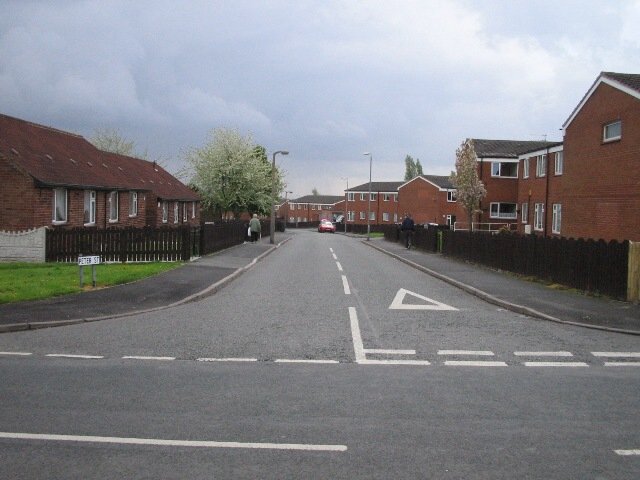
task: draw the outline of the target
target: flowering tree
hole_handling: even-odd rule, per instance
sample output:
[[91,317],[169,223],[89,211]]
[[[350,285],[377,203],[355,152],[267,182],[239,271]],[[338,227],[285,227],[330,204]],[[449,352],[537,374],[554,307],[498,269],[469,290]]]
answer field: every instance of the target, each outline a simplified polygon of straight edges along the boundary
[[456,190],[457,201],[462,204],[467,213],[470,227],[472,229],[474,213],[478,212],[480,202],[486,195],[486,188],[478,176],[477,165],[477,158],[473,144],[472,139],[466,139],[456,151],[456,171],[451,173],[450,179]]

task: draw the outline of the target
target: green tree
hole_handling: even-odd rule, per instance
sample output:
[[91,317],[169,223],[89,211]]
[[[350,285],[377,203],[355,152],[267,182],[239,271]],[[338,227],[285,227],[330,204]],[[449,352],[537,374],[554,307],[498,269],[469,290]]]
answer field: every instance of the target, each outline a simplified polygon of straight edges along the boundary
[[480,202],[486,195],[486,188],[479,178],[477,168],[477,158],[472,140],[467,138],[456,151],[456,161],[455,163],[456,171],[451,173],[450,180],[456,189],[456,197],[458,202],[460,202],[467,213],[470,227],[472,229],[473,218],[474,214],[478,212]]
[[422,175],[424,175],[422,166],[419,159],[416,159],[416,164],[415,162],[416,168],[416,174],[417,176]]
[[[252,213],[265,214],[269,213],[273,199],[271,194],[272,188],[272,165],[269,161],[264,147],[255,144],[250,135],[244,136],[235,129],[219,128],[212,131],[208,140],[202,147],[190,149],[186,155],[186,162],[190,170],[191,182],[201,195],[205,206],[212,208],[219,219],[231,211],[236,216],[245,211]],[[276,196],[283,188],[282,174],[276,166]]]
[[417,170],[416,162],[414,160],[410,155],[406,155],[405,160],[405,174],[404,178],[406,182],[407,181],[411,180],[418,175]]
[[128,140],[116,129],[105,127],[94,129],[94,134],[89,140],[98,149],[109,152],[134,157],[136,156],[135,150],[136,150],[135,142],[131,140]]
[[319,193],[316,187],[313,187],[312,191],[312,195],[317,196],[319,196]]

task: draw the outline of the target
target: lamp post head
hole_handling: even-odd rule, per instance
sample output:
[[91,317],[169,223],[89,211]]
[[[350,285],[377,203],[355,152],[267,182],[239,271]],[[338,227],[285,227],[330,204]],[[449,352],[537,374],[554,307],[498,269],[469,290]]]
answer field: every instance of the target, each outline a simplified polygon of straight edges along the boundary
[[371,153],[369,152],[364,152],[363,155],[368,156],[366,155],[371,155]]
[[290,153],[287,151],[277,151],[273,153],[274,157],[276,154],[287,155]]

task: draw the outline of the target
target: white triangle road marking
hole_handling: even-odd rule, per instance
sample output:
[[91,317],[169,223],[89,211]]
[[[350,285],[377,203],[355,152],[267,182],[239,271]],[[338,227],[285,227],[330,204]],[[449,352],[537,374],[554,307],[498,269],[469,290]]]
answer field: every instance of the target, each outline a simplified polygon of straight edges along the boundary
[[[415,310],[441,310],[456,311],[459,309],[407,290],[401,287],[398,291],[394,299],[388,309]],[[429,303],[425,304],[407,304],[403,303],[406,295],[409,295]]]

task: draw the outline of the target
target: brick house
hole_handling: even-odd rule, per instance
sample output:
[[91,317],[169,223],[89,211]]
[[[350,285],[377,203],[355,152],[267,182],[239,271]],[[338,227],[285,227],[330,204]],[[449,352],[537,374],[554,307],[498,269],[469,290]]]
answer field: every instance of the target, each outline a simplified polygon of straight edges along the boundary
[[640,241],[640,137],[640,74],[627,74],[602,72],[563,125],[564,133],[564,164],[560,206],[561,210],[561,235],[565,237]]
[[448,176],[420,175],[398,187],[399,199],[399,219],[403,217],[405,213],[411,213],[416,224],[425,224],[430,223],[452,225],[459,219],[464,222],[466,218],[465,210],[456,200],[456,191]]
[[279,206],[277,212],[277,216],[286,218],[288,223],[313,222],[317,222],[323,219],[333,220],[337,214],[342,213],[341,203],[345,198],[341,196],[323,195],[308,195],[294,199],[291,199]]
[[[405,182],[393,181],[385,182],[371,182],[371,211],[370,224],[393,224],[398,222],[401,214],[399,209],[398,188]],[[345,191],[346,196],[345,200],[347,212],[347,223],[367,225],[367,213],[369,210],[369,182],[352,188]]]
[[81,136],[0,114],[0,181],[2,185],[0,192],[3,208],[0,212],[0,230],[22,230],[45,226],[58,228],[81,227],[91,228],[161,226],[195,225],[199,225],[199,196],[154,162],[101,151]]
[[553,142],[541,141],[500,140],[472,139],[478,162],[478,174],[486,189],[487,194],[480,204],[481,213],[477,216],[477,221],[481,223],[489,223],[516,224],[518,217],[518,194],[520,153],[541,149],[557,145]]

